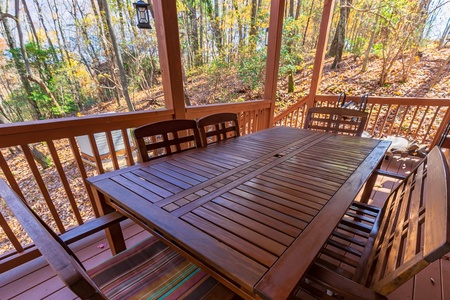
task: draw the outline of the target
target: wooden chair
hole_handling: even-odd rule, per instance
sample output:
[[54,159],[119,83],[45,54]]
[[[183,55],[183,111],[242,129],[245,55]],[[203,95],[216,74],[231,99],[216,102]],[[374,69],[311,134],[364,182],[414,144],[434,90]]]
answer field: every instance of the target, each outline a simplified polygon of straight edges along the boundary
[[201,118],[197,122],[197,126],[199,130],[203,148],[208,144],[224,140],[230,137],[237,137],[240,135],[239,130],[239,126],[238,122],[237,115],[233,113],[218,113]]
[[346,299],[382,299],[411,278],[429,264],[450,251],[449,205],[450,181],[448,164],[439,147],[435,147],[423,161],[391,192],[382,209],[366,204],[354,202],[337,227],[299,286],[296,296],[303,300],[313,295],[319,298],[336,297],[340,296]]
[[[135,143],[138,147],[139,155],[138,160],[141,162],[145,162],[155,158],[164,156],[198,147],[201,145],[199,134],[197,128],[197,124],[195,120],[178,119],[158,122],[149,124],[136,128],[133,132]],[[151,155],[148,154],[150,150]]]
[[368,114],[362,111],[343,108],[320,107],[309,108],[307,113],[304,128],[323,131],[343,134],[357,136],[361,136],[368,118]]
[[446,148],[450,148],[450,139],[449,135],[450,131],[450,122],[448,122],[437,144],[439,147]]
[[27,204],[8,187],[4,181],[0,181],[1,197],[6,203],[41,253],[64,283],[81,299],[135,299],[155,297],[159,299],[169,297],[199,299],[227,299],[238,298],[234,293],[211,277],[194,264],[183,257],[153,236],[104,262],[90,270],[86,270],[74,253],[37,215]]

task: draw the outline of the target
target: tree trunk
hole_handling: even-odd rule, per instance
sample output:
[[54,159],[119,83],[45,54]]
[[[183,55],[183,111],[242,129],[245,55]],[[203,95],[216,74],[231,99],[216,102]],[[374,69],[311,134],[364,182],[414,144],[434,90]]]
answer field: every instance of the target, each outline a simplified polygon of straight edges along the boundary
[[197,14],[196,2],[190,0],[186,1],[187,13],[187,23],[190,49],[192,54],[192,62],[194,67],[197,67],[201,65],[201,58],[199,48],[199,42]]
[[125,43],[126,42],[125,29],[124,25],[125,23],[123,13],[123,9],[124,5],[123,4],[123,0],[117,0],[116,3],[117,3],[119,18],[119,22],[120,31],[121,35],[122,43]]
[[345,41],[347,24],[350,11],[350,7],[352,3],[352,0],[341,0],[340,15],[336,32],[328,55],[335,57],[331,67],[332,69],[336,68],[341,61],[344,47],[345,45]]
[[450,17],[447,22],[447,24],[443,33],[440,40],[438,49],[441,49],[446,43],[450,37],[449,35],[450,31]]
[[117,41],[112,25],[111,17],[109,7],[108,0],[103,0],[105,15],[109,32],[109,33],[115,54],[116,60],[118,66],[123,92],[127,106],[129,111],[135,111],[128,92],[128,87],[125,70],[123,64],[121,53],[117,43]]
[[[95,17],[96,22],[99,30],[99,39],[103,47],[104,51],[104,55],[103,55],[108,63],[109,69],[110,81],[114,84],[114,88],[113,92],[119,106],[120,105],[119,98],[119,92],[116,85],[116,76],[115,72],[116,68],[115,64],[114,51],[111,47],[112,43],[111,38],[109,34],[109,30],[105,30],[107,26],[107,22],[105,14],[104,4],[104,0],[97,0],[97,2],[90,0],[91,4]],[[106,89],[107,93],[111,90],[108,86]],[[96,2],[99,7],[99,12],[97,9]]]
[[380,5],[378,8],[376,15],[375,20],[373,23],[371,30],[371,34],[370,36],[368,45],[365,51],[364,58],[361,71],[364,72],[367,70],[367,64],[369,60],[370,56],[370,52],[371,52],[374,45],[375,39],[378,33],[378,22],[382,6]]
[[[46,37],[47,41],[49,44],[51,48],[52,55],[55,62],[59,62],[59,60],[57,56],[56,51],[51,39],[50,38],[48,33],[49,31],[46,26],[43,17],[42,8],[38,1],[39,0],[34,0],[34,2],[38,11],[38,16],[40,23],[44,30]],[[62,33],[61,28],[59,28],[60,30],[61,35]],[[24,2],[25,2],[25,0],[21,0]],[[58,12],[54,13],[57,14],[57,13]]]
[[[30,106],[31,110],[31,115],[34,120],[42,119],[43,117],[36,102],[28,97],[31,93],[31,86],[29,80],[28,82],[26,71],[17,54],[13,53],[12,58],[15,66],[17,70],[23,87],[27,95],[27,101]],[[16,48],[15,41],[12,35],[7,19],[9,16],[14,20],[14,16],[3,14],[0,7],[0,21],[2,22],[4,29],[8,46],[11,50]]]
[[[21,0],[26,15],[31,29],[32,35],[36,43],[39,44],[39,39],[33,22],[31,18],[31,17],[27,4],[25,0]],[[19,16],[17,15],[16,15],[17,17]]]
[[259,9],[257,0],[251,0],[251,17],[250,26],[249,39],[250,51],[254,51],[256,47],[256,43],[255,43],[257,35],[257,19],[258,9]]
[[20,23],[18,18],[19,12],[19,0],[16,0],[15,3],[16,4],[15,11],[16,16],[12,19],[16,21],[17,28],[20,47],[21,52],[27,74],[26,76],[28,80],[32,81],[38,84],[47,94],[50,97],[58,112],[58,116],[64,114],[64,112],[61,108],[59,104],[53,94],[48,88],[46,84],[39,78],[33,75],[30,64],[28,58],[23,39],[23,34]]
[[[82,104],[80,100],[79,91],[81,91],[81,88],[77,79],[74,73],[74,67],[73,62],[69,53],[65,34],[61,24],[61,20],[58,11],[58,7],[55,2],[57,0],[54,0],[54,14],[52,14],[53,21],[55,26],[55,28],[59,28],[60,36],[61,34],[61,40],[58,34],[56,35],[59,46],[61,49],[61,57],[66,63],[69,67],[70,72],[66,74],[68,83],[72,86],[72,92],[74,97],[74,101],[80,110],[82,109]],[[38,0],[35,0],[37,6],[38,4]]]
[[430,85],[430,89],[434,87],[434,86],[438,81],[443,72],[450,60],[450,54],[441,66],[438,71],[436,75],[433,79]]
[[305,27],[304,34],[303,32],[302,47],[304,47],[305,46],[307,34],[309,27],[310,21],[312,17],[313,10],[314,4],[314,0],[312,0],[311,3],[310,9],[308,15],[307,21]]

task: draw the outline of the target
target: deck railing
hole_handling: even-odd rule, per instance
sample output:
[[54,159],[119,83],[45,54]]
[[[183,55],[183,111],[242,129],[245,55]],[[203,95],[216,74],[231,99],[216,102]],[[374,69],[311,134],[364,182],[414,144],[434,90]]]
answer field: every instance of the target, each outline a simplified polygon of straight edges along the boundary
[[[136,154],[129,136],[132,128],[149,123],[174,118],[174,111],[169,109],[154,111],[120,113],[1,125],[0,136],[0,177],[6,179],[13,189],[28,201],[54,229],[62,233],[70,228],[80,225],[97,214],[95,205],[91,202],[92,197],[90,189],[86,188],[85,179],[107,171],[135,164]],[[370,115],[365,131],[377,138],[390,135],[402,136],[425,145],[434,145],[444,129],[444,125],[450,118],[450,99],[387,98],[381,97],[369,97],[369,102],[366,110]],[[264,100],[257,100],[239,103],[189,107],[186,110],[186,118],[195,119],[209,114],[221,112],[238,112],[242,136],[265,128],[269,119],[270,101]],[[24,235],[18,229],[18,225],[0,200],[0,226],[4,232],[0,231],[0,273],[19,265],[34,257],[27,254],[32,247]],[[297,127],[303,127],[307,98],[303,98],[287,110],[274,117],[274,125]],[[34,161],[32,153],[34,147],[51,159],[51,166],[45,169]],[[338,96],[316,96],[316,105],[325,106],[334,106]],[[80,136],[84,136],[84,142],[88,141],[90,151],[83,151],[80,146]],[[347,101],[359,102],[359,97],[347,97]],[[116,149],[119,138],[120,149]],[[105,148],[108,155],[104,156]]]
[[[130,136],[131,129],[145,124],[174,118],[174,111],[169,109],[127,113],[115,113],[41,121],[5,124],[0,127],[0,174],[18,194],[28,201],[31,205],[52,228],[61,233],[65,232],[70,228],[80,225],[97,214],[91,191],[86,185],[86,178],[134,164],[136,160],[136,154]],[[262,129],[269,117],[270,101],[257,100],[237,103],[190,107],[186,109],[186,118],[196,119],[206,115],[225,111],[238,113],[241,133],[243,135]],[[17,223],[0,199],[0,225],[4,232],[0,231],[0,273],[19,265],[33,258],[29,251],[32,247],[19,228]],[[44,168],[35,162],[32,152],[35,148],[51,159],[49,168]],[[86,152],[86,142],[88,147]]]
[[[434,146],[442,133],[445,126],[450,116],[450,99],[401,98],[373,97],[369,97],[368,103],[366,109],[369,115],[365,130],[367,134],[375,138],[384,138],[388,136],[397,136],[404,137],[412,143],[417,143],[418,145],[430,147]],[[304,123],[307,107],[306,108],[307,96],[274,118],[274,125],[281,125],[302,128]],[[319,95],[315,99],[315,106],[335,106],[338,96]],[[359,103],[361,97],[347,96],[346,101],[351,101]]]

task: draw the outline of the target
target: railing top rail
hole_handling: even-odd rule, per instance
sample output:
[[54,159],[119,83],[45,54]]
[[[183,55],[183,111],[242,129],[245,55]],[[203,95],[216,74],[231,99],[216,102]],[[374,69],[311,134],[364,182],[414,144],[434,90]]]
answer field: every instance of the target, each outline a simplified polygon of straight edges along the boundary
[[163,109],[163,110],[139,112],[102,114],[79,117],[73,117],[57,119],[3,124],[0,127],[0,148],[13,146],[24,143],[28,144],[50,139],[58,139],[87,134],[114,130],[123,127],[129,128],[143,124],[146,120],[150,119],[153,121],[165,120],[173,118],[173,110]]
[[[370,96],[369,94],[368,103],[377,104],[385,104],[408,105],[416,105],[439,106],[450,106],[450,99],[444,98],[445,99],[433,98],[406,97],[398,98],[400,97],[390,97]],[[317,95],[315,98],[316,101],[335,101],[338,99],[338,95]],[[355,101],[359,102],[361,96],[347,96],[347,101]]]
[[276,123],[288,115],[293,111],[302,106],[306,103],[308,99],[308,95],[302,98],[297,102],[284,111],[274,117],[274,123]]
[[[14,146],[21,144],[27,144],[49,140],[62,139],[71,136],[76,136],[100,132],[110,131],[123,128],[130,128],[150,122],[166,120],[175,118],[173,109],[161,109],[159,110],[130,112],[122,113],[110,113],[100,114],[78,117],[72,117],[48,120],[32,121],[3,124],[0,125],[0,148]],[[212,111],[217,112],[227,111],[236,113],[247,110],[266,109],[270,107],[270,100],[253,100],[243,102],[206,105],[188,107],[186,110],[189,118],[196,118],[204,116]]]
[[243,102],[229,103],[212,104],[204,105],[192,106],[186,107],[187,116],[190,118],[197,118],[202,117],[211,112],[212,109],[214,109],[214,113],[228,112],[237,113],[245,110],[266,109],[270,107],[271,101],[269,100],[259,99],[261,100],[252,100]]

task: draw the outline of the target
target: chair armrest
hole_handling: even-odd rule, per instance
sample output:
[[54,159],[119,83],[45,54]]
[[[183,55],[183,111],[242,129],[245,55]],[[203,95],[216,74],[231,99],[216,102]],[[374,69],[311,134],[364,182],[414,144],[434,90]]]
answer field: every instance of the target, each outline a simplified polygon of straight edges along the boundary
[[85,223],[70,230],[59,236],[65,243],[70,244],[86,237],[101,230],[105,229],[112,225],[120,222],[128,218],[127,217],[118,212],[113,212],[106,215],[90,220]]
[[361,299],[386,300],[386,297],[362,285],[343,276],[329,270],[319,265],[315,264],[311,266],[311,267],[308,273],[312,280],[317,281],[324,285],[331,290],[336,293],[345,297],[345,298],[357,300]]
[[373,171],[375,172],[374,173],[378,175],[390,177],[397,179],[403,180],[408,176],[404,174],[400,174],[393,172],[388,171],[384,170],[378,169]]

